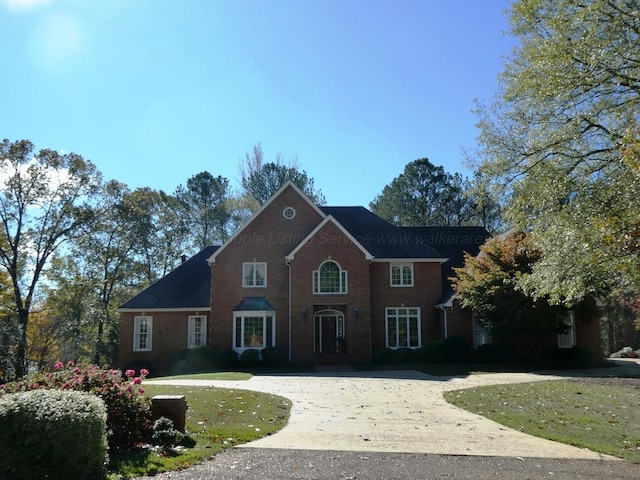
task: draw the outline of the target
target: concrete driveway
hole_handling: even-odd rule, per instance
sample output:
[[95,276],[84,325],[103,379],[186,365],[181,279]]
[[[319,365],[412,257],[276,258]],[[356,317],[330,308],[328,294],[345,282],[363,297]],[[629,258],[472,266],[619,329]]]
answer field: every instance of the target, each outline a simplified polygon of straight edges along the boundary
[[260,391],[279,395],[290,399],[293,404],[289,423],[278,433],[244,445],[238,448],[251,448],[389,452],[459,455],[550,458],[559,459],[616,459],[594,452],[534,437],[506,427],[448,404],[443,397],[443,392],[483,385],[529,382],[563,377],[523,373],[505,373],[474,375],[463,377],[436,377],[413,371],[385,371],[381,372],[346,372],[291,375],[255,376],[246,381],[214,381],[192,380],[148,381],[156,383],[215,386]]

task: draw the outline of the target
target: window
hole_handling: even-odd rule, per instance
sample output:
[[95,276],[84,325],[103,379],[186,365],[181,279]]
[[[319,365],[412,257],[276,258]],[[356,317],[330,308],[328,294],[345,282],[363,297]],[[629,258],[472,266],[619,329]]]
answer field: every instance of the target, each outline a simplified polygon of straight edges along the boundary
[[267,266],[266,262],[243,262],[243,287],[258,287],[262,288],[267,286],[266,273],[267,275]]
[[563,322],[567,329],[565,333],[558,333],[558,348],[572,348],[576,346],[575,323],[575,319],[574,312],[571,310],[563,320]]
[[390,270],[391,286],[398,287],[408,287],[413,286],[414,282],[413,275],[413,263],[392,263],[390,266]]
[[474,315],[473,314],[474,336],[474,348],[477,348],[482,345],[492,343],[489,331],[486,327],[483,322]]
[[206,345],[206,334],[207,316],[189,316],[188,321],[188,348],[192,348],[201,347]]
[[296,212],[294,208],[292,207],[287,207],[282,211],[284,218],[285,218],[289,220],[294,218],[296,214]]
[[337,263],[329,260],[324,262],[319,269],[313,272],[313,293],[319,294],[332,293],[338,293],[343,294],[347,293],[347,272],[341,269]]
[[387,348],[399,348],[404,347],[415,348],[419,348],[421,344],[420,308],[403,308],[386,308],[386,344]]
[[234,312],[234,350],[259,349],[275,346],[275,312],[243,311]]
[[152,316],[136,316],[134,319],[133,351],[152,351]]

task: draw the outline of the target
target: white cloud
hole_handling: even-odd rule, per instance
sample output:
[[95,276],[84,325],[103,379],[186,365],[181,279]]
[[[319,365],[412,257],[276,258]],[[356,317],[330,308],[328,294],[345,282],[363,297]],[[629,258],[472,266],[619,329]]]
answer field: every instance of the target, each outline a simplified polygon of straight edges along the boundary
[[73,63],[80,58],[85,49],[85,37],[79,20],[74,14],[64,12],[47,15],[34,29],[30,40],[29,51],[30,55],[37,65],[49,70],[56,70],[63,69]]
[[51,2],[53,0],[4,0],[5,5],[7,6],[9,10],[16,11],[23,11],[30,10],[38,6],[46,4]]

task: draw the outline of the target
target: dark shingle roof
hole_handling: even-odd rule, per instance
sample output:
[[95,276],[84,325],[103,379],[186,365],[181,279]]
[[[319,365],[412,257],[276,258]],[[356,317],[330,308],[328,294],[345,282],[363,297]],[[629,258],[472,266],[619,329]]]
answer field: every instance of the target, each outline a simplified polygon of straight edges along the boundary
[[377,258],[429,258],[436,259],[447,258],[440,251],[418,240],[412,235],[402,229],[392,225],[363,207],[320,207],[324,213],[333,217],[370,253]]
[[234,307],[233,311],[275,311],[274,307],[269,303],[265,297],[243,297],[243,299]]
[[442,299],[440,303],[445,303],[450,300],[454,292],[451,282],[448,278],[454,276],[453,268],[458,268],[464,266],[464,253],[467,252],[474,256],[478,254],[481,246],[490,236],[486,229],[480,226],[458,227],[429,226],[431,227],[401,227],[404,231],[412,235],[422,242],[438,250],[449,260],[442,265]]
[[218,246],[209,246],[204,249],[186,261],[128,301],[119,307],[119,309],[146,309],[151,310],[156,309],[197,308],[210,307],[211,285],[211,270],[206,260],[217,250]]

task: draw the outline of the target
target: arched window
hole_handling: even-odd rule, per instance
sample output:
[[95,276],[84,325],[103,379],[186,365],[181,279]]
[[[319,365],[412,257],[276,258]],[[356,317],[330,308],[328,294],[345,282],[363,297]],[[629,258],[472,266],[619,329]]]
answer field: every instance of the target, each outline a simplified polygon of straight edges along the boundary
[[325,294],[334,293],[347,294],[347,271],[341,269],[340,265],[333,261],[329,260],[322,263],[319,268],[313,272],[313,292],[317,294]]

